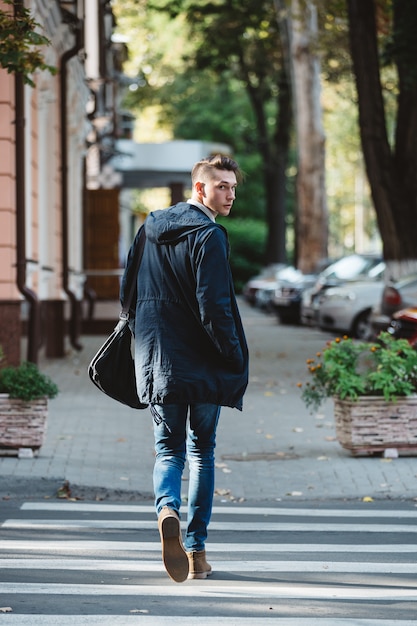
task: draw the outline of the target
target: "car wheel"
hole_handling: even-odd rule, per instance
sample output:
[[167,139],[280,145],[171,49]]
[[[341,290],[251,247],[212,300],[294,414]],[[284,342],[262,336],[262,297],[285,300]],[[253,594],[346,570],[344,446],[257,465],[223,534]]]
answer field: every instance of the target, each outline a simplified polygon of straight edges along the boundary
[[358,315],[354,322],[352,329],[352,335],[356,338],[365,341],[372,340],[373,334],[372,327],[370,321],[370,317],[371,311],[367,310]]
[[294,314],[279,312],[278,315],[277,313],[279,322],[283,325],[297,325],[300,323],[299,322],[297,318]]

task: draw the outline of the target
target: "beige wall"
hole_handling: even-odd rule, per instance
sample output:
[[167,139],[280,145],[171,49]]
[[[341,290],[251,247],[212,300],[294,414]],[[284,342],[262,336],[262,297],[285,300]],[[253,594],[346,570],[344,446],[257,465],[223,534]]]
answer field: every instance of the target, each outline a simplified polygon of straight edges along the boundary
[[14,125],[14,78],[4,70],[0,69],[0,300],[12,300],[20,297],[16,285],[16,242],[15,207],[15,155],[14,144],[15,140]]
[[[86,75],[83,56],[76,53],[75,45],[77,40],[74,30],[65,22],[58,0],[25,0],[25,4],[50,41],[43,51],[47,63],[59,69],[66,58],[66,81],[64,92],[67,99],[67,108],[62,113],[65,120],[65,136],[61,128],[61,75],[37,70],[31,77],[35,83],[35,88],[24,85],[24,185],[25,240],[26,270],[24,299],[17,287],[16,212],[16,182],[19,178],[15,163],[15,76],[0,68],[0,341],[10,362],[18,361],[21,343],[21,329],[28,318],[32,323],[30,337],[37,339],[31,343],[38,349],[38,333],[46,346],[47,356],[64,356],[63,338],[68,336],[66,325],[69,307],[62,304],[73,297],[81,304],[85,279],[83,251],[84,205],[84,164],[87,136],[92,133],[94,141],[98,139],[87,116],[87,104],[91,105],[92,92],[87,79],[100,77]],[[92,12],[91,23],[85,22],[86,41],[98,47],[99,43],[96,12]],[[66,227],[67,263],[63,263],[63,222],[66,205],[67,209]],[[65,180],[60,140],[66,136],[67,143]],[[63,180],[68,182],[67,203],[63,207]],[[63,287],[63,265],[69,268],[65,293]],[[0,8],[12,11],[12,7],[0,1]],[[72,329],[79,321],[74,314],[71,319]],[[71,3],[76,10],[77,4]]]

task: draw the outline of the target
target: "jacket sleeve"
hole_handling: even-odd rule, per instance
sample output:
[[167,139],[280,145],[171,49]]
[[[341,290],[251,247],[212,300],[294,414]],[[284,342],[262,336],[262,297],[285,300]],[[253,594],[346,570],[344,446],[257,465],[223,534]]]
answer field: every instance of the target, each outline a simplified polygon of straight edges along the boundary
[[[122,277],[120,289],[120,302],[123,307],[129,292],[130,287],[133,281],[137,282],[137,275],[135,275],[135,262],[134,264],[135,253],[143,227],[145,226],[141,226],[137,233],[128,253],[125,269]],[[134,293],[129,313],[129,318],[134,320],[135,314],[135,308],[136,298]]]
[[246,366],[246,343],[239,330],[240,324],[236,318],[235,297],[228,257],[228,244],[227,235],[223,228],[214,228],[209,231],[198,251],[195,260],[196,282],[196,295],[201,323],[214,346],[234,371],[241,372]]

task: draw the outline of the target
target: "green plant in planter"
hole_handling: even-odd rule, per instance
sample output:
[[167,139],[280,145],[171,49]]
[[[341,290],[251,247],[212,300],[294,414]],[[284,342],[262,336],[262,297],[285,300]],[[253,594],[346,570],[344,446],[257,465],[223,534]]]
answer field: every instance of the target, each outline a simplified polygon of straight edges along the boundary
[[417,392],[417,350],[404,339],[396,339],[387,332],[382,332],[375,342],[358,342],[348,337],[338,338],[327,343],[322,352],[318,352],[315,358],[307,359],[307,366],[313,381],[298,385],[303,387],[302,398],[307,407],[316,411],[326,398],[335,397],[342,399],[355,400],[361,396],[381,396],[387,401],[393,401],[398,397],[411,395]]
[[15,398],[27,401],[38,399],[43,397],[54,398],[58,393],[58,387],[48,376],[39,371],[35,364],[27,362],[16,367],[10,366],[3,367],[0,371],[0,393],[5,393],[9,394],[10,398]]

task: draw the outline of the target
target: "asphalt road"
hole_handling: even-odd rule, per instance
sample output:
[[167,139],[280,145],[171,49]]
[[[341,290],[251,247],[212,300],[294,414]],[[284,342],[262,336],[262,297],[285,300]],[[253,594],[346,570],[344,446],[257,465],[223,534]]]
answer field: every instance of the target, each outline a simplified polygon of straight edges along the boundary
[[370,507],[364,503],[282,504],[226,504],[215,507],[206,551],[215,573],[208,580],[175,584],[167,576],[160,561],[160,546],[153,508],[150,504],[44,501],[4,501],[0,503],[0,622],[19,626],[97,624],[107,626],[136,624],[158,626],[172,624],[193,625],[199,622],[219,626],[387,626],[406,626],[416,623],[417,599],[417,523],[417,509],[411,504],[386,503]]

